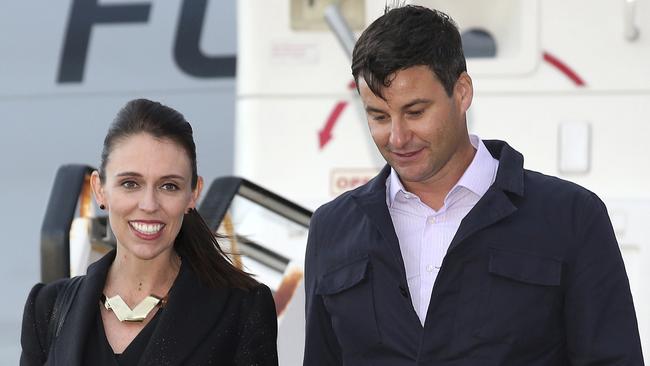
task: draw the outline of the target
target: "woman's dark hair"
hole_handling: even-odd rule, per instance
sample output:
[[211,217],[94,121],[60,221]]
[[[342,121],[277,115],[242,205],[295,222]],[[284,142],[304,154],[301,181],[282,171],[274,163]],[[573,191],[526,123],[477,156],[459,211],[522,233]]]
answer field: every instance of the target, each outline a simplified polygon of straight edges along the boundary
[[376,20],[365,30],[356,43],[352,58],[352,73],[356,83],[362,77],[372,92],[383,99],[382,88],[390,86],[395,72],[414,66],[427,65],[441,82],[450,97],[453,92],[453,88],[458,78],[467,69],[460,34],[456,25],[450,17],[442,12],[419,6],[409,5],[388,10],[385,14]]
[[[192,173],[191,184],[192,190],[196,189],[198,180],[195,144],[193,138],[193,129],[181,113],[160,103],[144,99],[137,99],[128,102],[118,113],[110,127],[104,141],[99,174],[101,181],[105,183],[105,169],[110,155],[116,143],[136,134],[145,133],[159,139],[168,139],[176,143],[185,150],[190,161]],[[191,209],[185,216],[180,230],[174,244],[175,249],[182,258],[187,261],[204,285],[215,288],[222,287],[231,287],[249,289],[255,286],[257,282],[245,272],[235,267],[220,246],[217,240],[219,236],[211,230],[200,215],[195,209]]]

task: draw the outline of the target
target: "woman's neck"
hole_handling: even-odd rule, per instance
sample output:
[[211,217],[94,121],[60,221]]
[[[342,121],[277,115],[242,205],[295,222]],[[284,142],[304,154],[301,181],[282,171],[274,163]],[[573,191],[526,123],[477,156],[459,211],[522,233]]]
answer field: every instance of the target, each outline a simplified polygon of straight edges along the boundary
[[120,295],[126,303],[132,306],[138,303],[147,296],[152,295],[159,297],[166,296],[179,271],[181,262],[180,257],[173,249],[159,255],[155,258],[147,260],[143,260],[136,257],[129,253],[122,253],[118,247],[115,259],[110,268],[108,273],[104,290],[105,295],[109,297],[117,295]]

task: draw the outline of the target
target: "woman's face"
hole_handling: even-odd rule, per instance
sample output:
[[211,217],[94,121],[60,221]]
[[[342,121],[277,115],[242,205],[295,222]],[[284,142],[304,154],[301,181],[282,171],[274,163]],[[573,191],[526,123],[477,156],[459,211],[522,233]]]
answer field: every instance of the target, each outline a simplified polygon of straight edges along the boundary
[[100,181],[98,173],[94,171],[91,180],[97,202],[106,206],[111,227],[117,239],[118,249],[122,254],[131,255],[142,260],[152,259],[173,248],[174,241],[181,227],[184,215],[190,208],[194,208],[202,185],[200,178],[195,191],[191,187],[191,164],[187,153],[180,145],[169,139],[158,139],[146,133],[140,133],[117,141],[112,148],[105,167],[105,183]]

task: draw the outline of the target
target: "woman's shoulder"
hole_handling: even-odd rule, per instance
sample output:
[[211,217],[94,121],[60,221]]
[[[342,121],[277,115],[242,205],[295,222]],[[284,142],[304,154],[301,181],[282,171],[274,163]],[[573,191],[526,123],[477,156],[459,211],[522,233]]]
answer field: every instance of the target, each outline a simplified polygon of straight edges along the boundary
[[257,283],[256,285],[248,290],[249,294],[249,296],[256,297],[261,297],[272,298],[272,292],[268,286],[262,283]]
[[29,294],[25,305],[23,317],[23,325],[33,323],[35,327],[40,333],[44,332],[52,318],[52,314],[56,305],[57,299],[60,293],[73,285],[79,285],[84,276],[70,278],[62,278],[46,284],[42,283],[38,283],[33,286]]
[[33,286],[28,296],[24,309],[21,336],[21,343],[23,351],[21,357],[28,364],[28,360],[41,360],[35,363],[44,362],[47,345],[49,325],[51,321],[54,304],[61,289],[67,284],[69,279],[61,279],[47,284],[38,283]]
[[262,283],[259,283],[248,289],[241,289],[239,288],[231,289],[231,293],[235,295],[234,297],[238,303],[241,312],[254,312],[271,313],[275,314],[275,305],[272,292],[268,286]]
[[235,357],[235,364],[240,365],[278,365],[277,346],[277,318],[275,304],[271,290],[265,284],[258,284],[248,290],[243,298],[244,306],[242,306],[241,320],[239,326],[239,336],[238,345]]
[[272,292],[268,286],[262,283],[258,283],[253,286],[249,288],[232,288],[231,291],[236,294],[237,297],[241,299],[241,301],[248,302],[252,301],[255,302],[257,301],[272,300],[273,298]]
[[31,312],[38,318],[42,317],[46,319],[49,319],[58,294],[61,290],[68,282],[70,278],[63,278],[47,284],[42,283],[38,283],[33,286],[28,296],[26,306],[26,313],[28,308],[32,310]]

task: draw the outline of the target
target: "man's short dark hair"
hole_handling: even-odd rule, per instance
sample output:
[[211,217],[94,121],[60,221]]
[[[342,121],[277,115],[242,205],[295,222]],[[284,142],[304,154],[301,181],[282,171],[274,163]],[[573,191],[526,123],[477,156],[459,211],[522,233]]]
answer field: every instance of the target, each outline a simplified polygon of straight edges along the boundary
[[374,94],[383,98],[382,89],[390,85],[395,72],[414,66],[427,65],[441,82],[450,97],[453,92],[453,88],[460,74],[467,69],[460,34],[454,21],[445,13],[419,6],[409,5],[389,10],[366,29],[358,40],[353,51],[352,72],[355,81],[362,77]]

